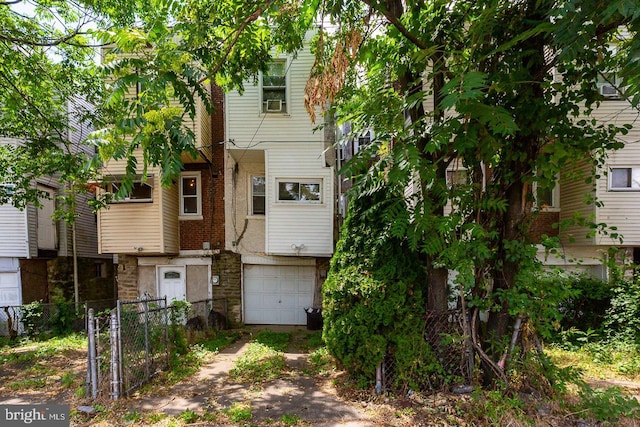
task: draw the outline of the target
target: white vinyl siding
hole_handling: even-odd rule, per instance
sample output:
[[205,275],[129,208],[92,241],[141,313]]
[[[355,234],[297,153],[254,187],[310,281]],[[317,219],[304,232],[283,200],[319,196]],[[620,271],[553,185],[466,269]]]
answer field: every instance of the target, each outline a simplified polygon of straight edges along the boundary
[[[307,148],[302,144],[290,145],[291,146],[268,150],[266,154],[267,189],[266,236],[266,252],[270,254],[289,255],[330,256],[333,252],[333,217],[334,213],[333,190],[333,169],[323,165],[322,148]],[[321,182],[322,195],[321,202],[306,203],[280,202],[277,195],[279,181],[294,181],[292,180]]]
[[[609,178],[603,173],[597,185],[598,200],[602,202],[602,206],[596,209],[597,214],[596,221],[604,223],[608,226],[618,228],[613,232],[620,234],[623,238],[622,244],[626,246],[640,246],[640,196],[638,191],[623,190],[609,191]],[[640,165],[640,146],[636,143],[628,143],[624,148],[610,155],[605,166],[608,170],[619,167],[623,168],[632,165]],[[612,239],[608,236],[598,236],[597,243],[602,245],[621,244],[618,240]],[[640,139],[640,131],[633,129],[624,139],[631,141]]]
[[[604,172],[616,168],[640,167],[640,146],[637,142],[640,138],[640,129],[637,125],[637,110],[631,107],[629,103],[623,100],[610,100],[602,103],[592,114],[599,122],[606,125],[613,124],[619,126],[631,123],[634,127],[625,135],[618,135],[618,139],[625,141],[625,147],[609,154],[605,164],[600,172],[600,177],[597,181],[597,193],[598,201],[602,202],[603,206],[596,208],[596,223],[606,223],[609,227],[616,227],[615,232],[623,236],[623,246],[640,246],[640,198],[638,191],[610,191],[609,184],[609,177]],[[597,244],[602,245],[621,244],[618,240],[612,239],[608,236],[598,236],[596,240]],[[564,193],[562,186],[560,190]]]
[[107,209],[101,210],[98,215],[99,243],[100,254],[113,253],[168,254],[178,253],[178,217],[176,213],[178,209],[178,191],[176,185],[169,188],[154,186],[153,191],[154,203],[131,203],[113,204]]
[[241,97],[237,91],[231,91],[225,97],[227,138],[234,142],[228,148],[242,148],[249,147],[259,149],[265,149],[277,144],[281,141],[294,141],[304,145],[314,141],[323,144],[323,131],[313,132],[314,126],[320,125],[322,121],[322,115],[318,114],[315,125],[311,123],[309,116],[304,106],[304,90],[314,58],[308,49],[303,49],[288,68],[287,74],[290,103],[287,107],[287,114],[261,114],[259,108],[261,101],[261,85],[246,81],[244,92]]
[[0,205],[0,240],[0,257],[12,257],[16,256],[23,257],[28,257],[28,251],[27,218],[25,211],[21,211],[9,204]]

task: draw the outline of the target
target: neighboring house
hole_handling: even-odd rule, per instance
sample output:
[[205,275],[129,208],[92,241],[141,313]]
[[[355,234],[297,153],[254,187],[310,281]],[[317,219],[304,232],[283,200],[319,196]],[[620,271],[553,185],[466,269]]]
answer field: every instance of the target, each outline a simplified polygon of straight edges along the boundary
[[[56,176],[36,180],[33,185],[42,191],[48,193],[49,197],[39,200],[43,207],[37,208],[31,204],[21,211],[10,204],[0,205],[0,280],[0,306],[17,305],[39,300],[47,302],[54,289],[60,288],[66,297],[72,299],[74,295],[73,278],[73,248],[71,227],[62,221],[53,221],[52,216],[56,207],[56,197],[62,194],[63,189]],[[82,301],[113,298],[114,294],[113,266],[111,257],[98,255],[97,246],[96,217],[87,202],[91,196],[79,194],[77,202],[79,216],[76,221],[76,232],[79,285],[79,296]],[[80,143],[86,137],[90,129],[87,125],[77,121],[73,114],[69,114],[70,126],[67,137],[73,150],[79,155],[94,155],[89,147]],[[19,145],[22,141],[12,138],[0,138],[0,144]],[[69,104],[70,112],[75,105]]]
[[[240,284],[238,256],[224,251],[224,160],[222,91],[215,86],[212,90],[212,98],[216,110],[211,117],[202,104],[198,105],[195,117],[187,123],[194,133],[199,156],[195,159],[187,154],[183,154],[184,169],[176,182],[167,188],[161,186],[158,168],[150,168],[146,179],[140,176],[128,198],[111,203],[98,213],[99,251],[105,254],[117,254],[118,272],[118,299],[133,300],[145,294],[179,300],[198,301],[211,298],[227,298],[232,321],[240,322]],[[104,186],[101,190],[115,193],[124,174],[126,163],[122,161],[109,161],[102,169]]]
[[275,324],[295,325],[307,323],[304,307],[321,306],[320,288],[326,277],[334,247],[335,196],[333,143],[336,137],[330,125],[323,131],[313,131],[320,123],[312,124],[304,106],[304,89],[315,58],[307,49],[293,57],[286,55],[275,56],[267,73],[261,74],[257,85],[247,84],[242,95],[234,91],[227,94],[225,99],[226,131],[225,185],[226,249],[241,255],[242,293],[242,321],[247,324]]
[[[605,224],[609,229],[608,233],[595,233],[586,226],[574,225],[559,232],[564,257],[549,257],[544,260],[549,265],[557,265],[586,271],[599,278],[607,278],[606,263],[610,249],[623,249],[624,261],[628,263],[640,264],[640,144],[640,129],[635,125],[627,134],[618,136],[625,144],[624,148],[607,154],[605,162],[596,170],[586,161],[576,167],[584,174],[582,179],[570,178],[570,174],[561,175],[559,183],[559,221],[571,220],[576,214],[597,224]],[[631,107],[629,103],[619,98],[616,90],[603,83],[598,86],[605,98],[599,107],[593,111],[592,117],[602,123],[618,125],[635,124],[638,119],[638,110]],[[587,183],[584,178],[591,175],[597,178],[591,183]],[[597,200],[598,203],[585,204],[585,200]]]

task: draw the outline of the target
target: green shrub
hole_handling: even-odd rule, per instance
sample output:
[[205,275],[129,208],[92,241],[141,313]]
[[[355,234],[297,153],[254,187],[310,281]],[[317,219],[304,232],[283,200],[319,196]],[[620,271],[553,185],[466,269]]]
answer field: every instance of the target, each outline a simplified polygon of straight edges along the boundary
[[72,332],[76,320],[80,318],[80,316],[76,310],[74,302],[66,299],[60,290],[56,289],[57,292],[52,292],[52,301],[54,304],[54,310],[51,316],[49,323],[53,333],[56,335],[66,335]]
[[585,274],[564,277],[559,275],[555,280],[558,286],[571,290],[569,297],[561,303],[559,309],[563,317],[561,323],[562,328],[566,330],[574,328],[584,331],[591,330],[595,332],[601,331],[606,314],[610,306],[613,293],[613,286],[606,282],[589,276]]
[[323,287],[323,308],[324,324],[323,337],[330,352],[347,370],[352,376],[360,378],[360,383],[369,383],[374,380],[376,367],[387,354],[395,354],[396,369],[402,381],[407,380],[416,370],[435,369],[435,364],[430,349],[422,337],[424,322],[422,318],[425,305],[421,288],[427,281],[423,264],[415,253],[409,249],[406,241],[393,237],[390,228],[382,213],[384,207],[401,199],[401,195],[385,188],[362,197],[354,198],[351,202],[327,279]]
[[34,337],[41,332],[42,322],[43,307],[41,301],[36,301],[29,303],[22,306],[21,320],[24,326],[26,335],[30,338]]
[[616,285],[613,289],[613,294],[610,307],[607,312],[604,324],[608,338],[614,340],[632,343],[640,344],[640,279],[636,277],[633,279],[620,279],[616,281]]

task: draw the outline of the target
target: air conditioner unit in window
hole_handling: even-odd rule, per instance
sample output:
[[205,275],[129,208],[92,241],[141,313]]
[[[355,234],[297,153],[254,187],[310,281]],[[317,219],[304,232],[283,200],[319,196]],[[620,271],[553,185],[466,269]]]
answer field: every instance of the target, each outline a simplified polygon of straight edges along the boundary
[[617,88],[610,84],[604,84],[600,86],[600,94],[608,98],[619,98],[620,96],[619,92],[618,92]]
[[266,100],[266,111],[269,112],[281,112],[282,110],[282,100],[274,99],[270,99]]

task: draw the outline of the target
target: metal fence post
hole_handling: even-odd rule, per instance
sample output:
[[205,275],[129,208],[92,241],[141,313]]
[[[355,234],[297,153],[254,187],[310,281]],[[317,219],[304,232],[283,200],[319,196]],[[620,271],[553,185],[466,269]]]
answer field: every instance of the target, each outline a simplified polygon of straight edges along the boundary
[[117,311],[112,311],[110,319],[110,330],[111,352],[110,373],[111,371],[111,393],[113,401],[119,399],[121,387],[121,375],[120,377],[121,369],[120,351],[119,332],[119,321]]
[[125,361],[123,355],[123,346],[121,333],[122,315],[122,302],[118,299],[116,308],[117,310],[117,326],[118,324],[116,340],[117,338],[118,358],[118,364],[120,387],[121,391],[124,387],[125,382],[124,371],[124,367]]
[[168,333],[169,328],[170,316],[169,312],[170,308],[167,305],[167,299],[166,294],[163,299],[164,309],[164,315],[165,343],[166,365],[168,368],[170,364],[169,347],[169,331]]
[[144,321],[145,343],[145,380],[149,380],[150,376],[150,364],[149,355],[150,351],[149,346],[149,305],[148,300],[144,299],[143,301],[143,305],[145,317]]
[[91,390],[91,399],[97,399],[98,378],[97,369],[96,350],[95,335],[95,322],[94,313],[93,309],[88,309],[88,339],[89,361],[90,376]]

